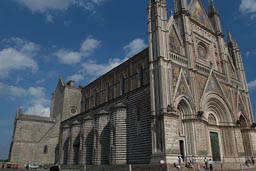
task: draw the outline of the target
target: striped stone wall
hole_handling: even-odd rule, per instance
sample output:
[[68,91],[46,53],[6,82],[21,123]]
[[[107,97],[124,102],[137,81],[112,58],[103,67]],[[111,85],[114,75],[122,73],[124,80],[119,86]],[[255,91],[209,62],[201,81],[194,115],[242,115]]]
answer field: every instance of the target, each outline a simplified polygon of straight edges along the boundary
[[[81,152],[80,159],[78,159],[79,163],[85,163],[98,165],[101,164],[118,164],[141,163],[149,163],[150,161],[152,148],[151,139],[150,95],[148,84],[145,85],[114,100],[101,106],[96,107],[88,112],[80,114],[63,122],[62,125],[73,125],[73,123],[80,123],[80,129],[76,129],[77,131],[82,133],[82,140],[79,145]],[[73,147],[75,142],[74,139],[80,133],[74,133],[74,128],[72,128],[72,138],[70,147]],[[70,164],[76,164],[74,160],[69,160]],[[74,154],[70,149],[71,154],[71,159]]]

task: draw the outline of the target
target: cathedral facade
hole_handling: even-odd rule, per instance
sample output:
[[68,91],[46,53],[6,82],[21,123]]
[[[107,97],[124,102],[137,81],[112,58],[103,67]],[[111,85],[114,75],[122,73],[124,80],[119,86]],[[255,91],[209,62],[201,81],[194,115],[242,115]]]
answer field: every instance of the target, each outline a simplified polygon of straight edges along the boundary
[[[193,0],[189,3],[185,0],[174,0],[174,14],[167,18],[166,0],[150,0],[148,8],[148,29],[149,47],[84,87],[75,88],[72,81],[65,84],[61,78],[53,95],[51,115],[47,124],[52,124],[51,128],[44,131],[43,136],[33,143],[39,154],[47,151],[53,162],[66,165],[92,164],[96,165],[105,164],[143,164],[164,162],[171,163],[178,161],[176,157],[180,156],[185,160],[194,157],[201,162],[205,156],[219,162],[237,162],[244,161],[247,157],[256,155],[256,131],[241,53],[237,43],[230,32],[225,40],[222,30],[220,16],[213,2],[209,1],[207,13],[201,0]],[[19,156],[19,150],[23,150],[28,142],[19,140],[22,129],[17,129],[20,123],[24,123],[24,129],[28,123],[21,119],[25,117],[20,112],[16,118],[14,134],[10,156],[11,161],[20,161],[25,159]],[[33,160],[32,152],[26,160]],[[51,143],[47,144],[50,137],[54,139]],[[57,134],[50,134],[54,129]]]

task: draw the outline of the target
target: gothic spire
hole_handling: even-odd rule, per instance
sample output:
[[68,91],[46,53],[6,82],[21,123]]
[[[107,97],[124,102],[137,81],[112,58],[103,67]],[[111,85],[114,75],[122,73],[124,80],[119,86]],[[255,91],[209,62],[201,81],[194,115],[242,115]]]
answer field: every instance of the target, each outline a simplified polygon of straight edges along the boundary
[[229,44],[233,44],[233,38],[231,33],[229,31],[228,34],[228,41],[227,39],[228,43]]
[[215,15],[219,16],[219,12],[218,12],[217,8],[216,8],[213,0],[209,0],[208,5],[208,15],[211,16]]
[[222,36],[223,36],[221,23],[220,18],[219,12],[218,11],[214,4],[213,0],[209,0],[208,7],[208,16],[217,34],[221,35]]
[[180,12],[187,11],[187,0],[174,0],[174,5],[175,11],[174,9],[175,14],[182,13]]

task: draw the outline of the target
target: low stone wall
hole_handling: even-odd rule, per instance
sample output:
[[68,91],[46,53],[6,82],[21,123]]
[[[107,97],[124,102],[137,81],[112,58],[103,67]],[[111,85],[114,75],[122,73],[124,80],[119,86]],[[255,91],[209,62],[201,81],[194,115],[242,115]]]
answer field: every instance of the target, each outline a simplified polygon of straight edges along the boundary
[[[85,169],[84,166],[80,165],[82,166],[60,166],[61,170],[62,171],[71,171],[69,170],[76,171],[112,171],[129,171],[129,165],[87,165]],[[141,164],[137,164],[135,165],[131,165],[131,170],[134,171],[166,171],[167,166],[163,165],[159,165]]]

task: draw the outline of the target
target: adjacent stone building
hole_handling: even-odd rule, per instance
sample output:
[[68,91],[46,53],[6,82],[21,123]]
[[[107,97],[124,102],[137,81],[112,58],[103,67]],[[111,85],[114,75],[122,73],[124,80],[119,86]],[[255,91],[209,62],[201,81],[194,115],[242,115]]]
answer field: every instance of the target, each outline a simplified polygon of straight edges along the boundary
[[[205,10],[201,0],[192,0],[188,4],[186,0],[174,0],[174,14],[167,18],[165,0],[149,0],[148,13],[148,25],[149,47],[84,87],[74,88],[71,81],[66,85],[60,79],[53,98],[51,117],[47,119],[38,119],[40,124],[45,124],[45,134],[34,143],[36,148],[42,151],[45,145],[49,146],[52,156],[51,161],[66,165],[92,164],[96,165],[105,164],[132,164],[159,163],[161,159],[168,163],[177,162],[177,156],[181,156],[185,160],[193,156],[200,162],[206,156],[216,161],[227,162],[242,162],[247,156],[256,156],[256,131],[241,53],[237,43],[229,32],[225,42],[218,11],[211,0],[208,5],[208,12]],[[11,152],[11,161],[22,161],[13,157],[21,158],[18,153],[30,151],[27,147],[30,142],[24,141],[20,138],[26,133],[27,126],[34,123],[32,119],[27,122],[17,115]],[[46,144],[51,138],[55,136],[54,143]],[[28,155],[27,160],[32,159],[34,152]],[[26,136],[30,136],[34,131],[28,131]],[[42,161],[48,162],[42,155]]]
[[10,149],[9,160],[14,163],[27,163],[50,164],[57,163],[58,159],[58,153],[59,149],[58,146],[60,125],[61,121],[79,113],[80,113],[81,107],[80,100],[81,102],[81,89],[73,87],[73,80],[65,84],[62,79],[60,79],[57,86],[55,91],[52,96],[52,102],[51,106],[50,117],[44,117],[29,115],[22,113],[21,109],[18,109],[16,115],[14,125],[14,129],[12,141]]

